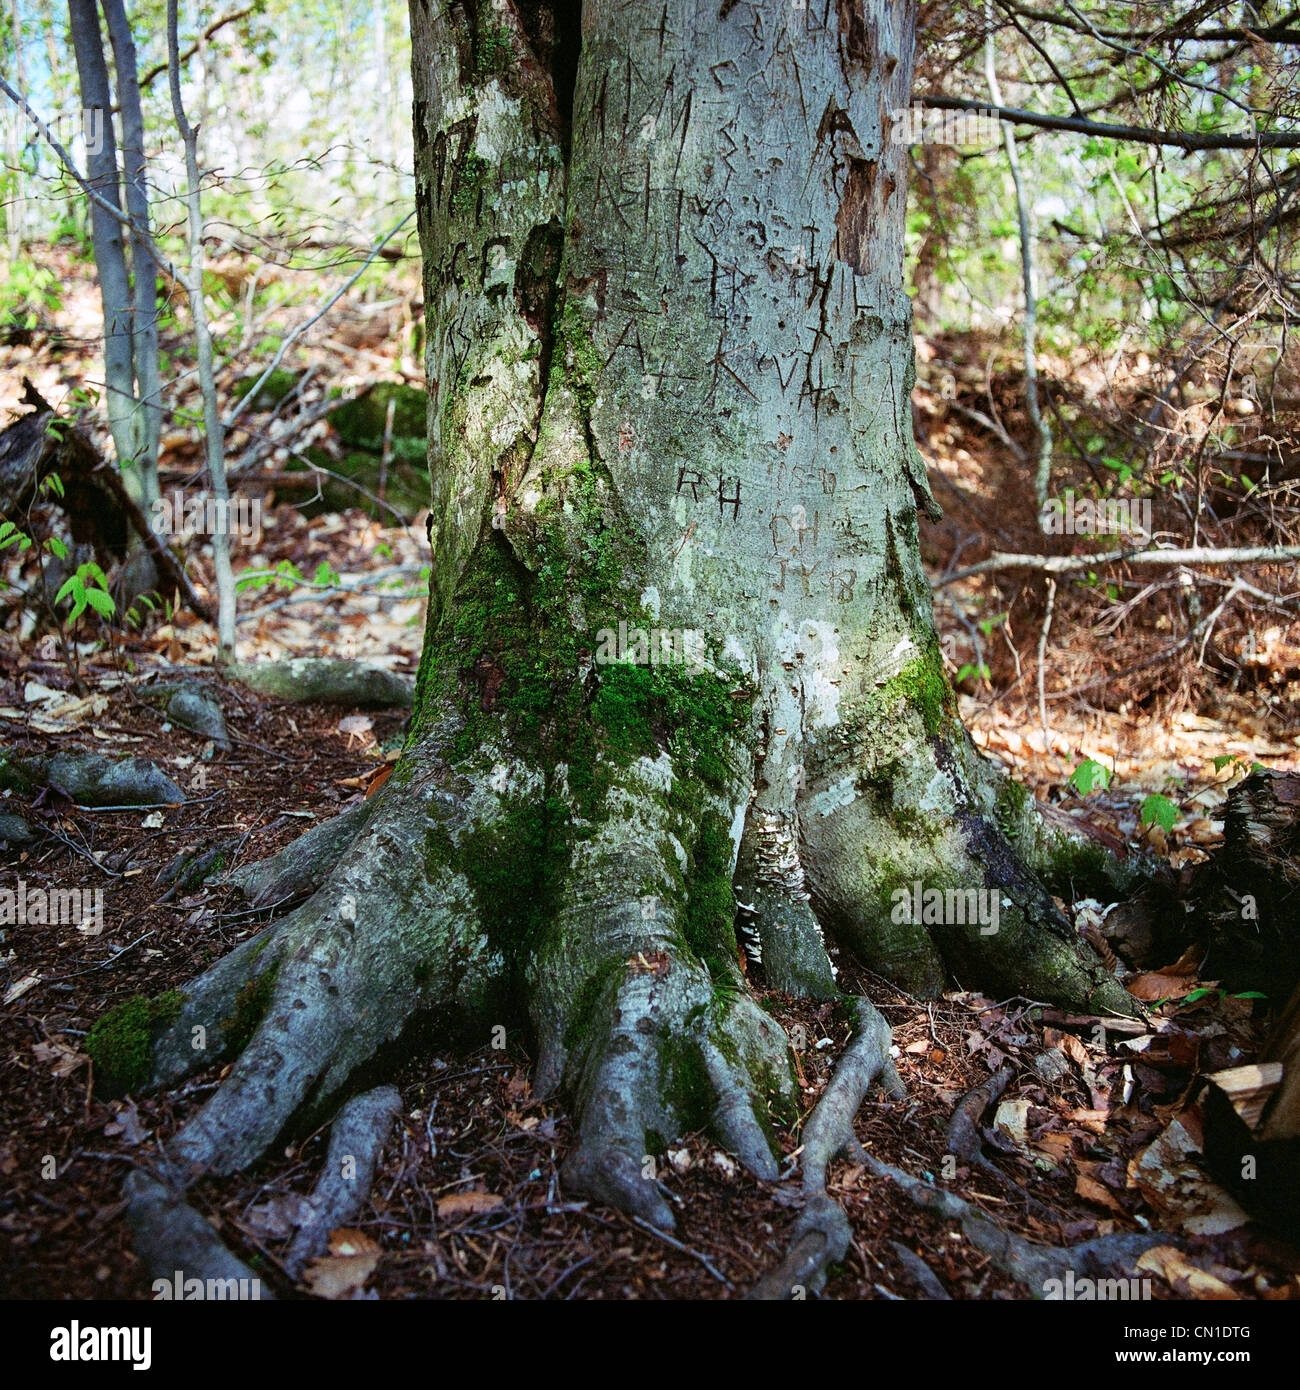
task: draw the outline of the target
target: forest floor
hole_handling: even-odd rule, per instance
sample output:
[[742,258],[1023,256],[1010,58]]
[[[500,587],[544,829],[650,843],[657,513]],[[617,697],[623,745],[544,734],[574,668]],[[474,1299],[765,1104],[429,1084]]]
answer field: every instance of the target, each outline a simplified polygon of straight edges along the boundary
[[[134,634],[81,628],[69,661],[16,601],[0,627],[0,738],[6,748],[46,753],[74,746],[149,757],[188,792],[183,806],[88,812],[57,796],[0,802],[27,815],[43,833],[32,848],[0,852],[0,886],[104,888],[104,923],[0,928],[0,1293],[11,1297],[148,1298],[151,1289],[122,1219],[121,1181],[136,1159],[175,1131],[221,1080],[205,1072],[170,1094],[98,1098],[83,1040],[96,1019],[121,1000],[178,987],[264,924],[233,891],[210,882],[193,893],[168,893],[158,880],[177,855],[235,838],[237,863],[260,859],[370,792],[401,739],[402,711],[364,713],[264,699],[213,674],[214,634],[184,608]],[[842,983],[871,998],[891,1026],[906,1099],[868,1099],[857,1116],[856,1135],[872,1156],[955,1191],[1008,1230],[1057,1246],[1116,1231],[1169,1231],[1171,1241],[1143,1258],[1153,1298],[1300,1299],[1300,1254],[1258,1227],[1196,1164],[1201,1138],[1197,1077],[1254,1057],[1281,1001],[1228,997],[1197,977],[1195,958],[1123,977],[1149,1010],[1144,1032],[1099,1035],[1091,1020],[1045,1019],[1030,999],[992,1000],[960,988],[933,1002],[913,999],[840,959]],[[556,1176],[571,1136],[562,1104],[532,1098],[526,1052],[460,1036],[409,1058],[397,1078],[404,1105],[365,1208],[296,1289],[281,1263],[325,1152],[326,1133],[300,1134],[245,1174],[200,1182],[193,1202],[276,1294],[344,1298],[737,1298],[780,1259],[798,1207],[797,1130],[786,1137],[782,1182],[757,1184],[703,1134],[687,1135],[660,1164],[679,1217],[671,1238],[598,1205],[568,1200]],[[1075,689],[1167,639],[1158,598],[1130,608],[1118,637],[1103,630],[1094,595],[1062,592],[1044,652],[1052,699],[1044,731],[1033,677],[1044,609],[1035,585],[997,587],[986,577],[942,590],[936,613],[953,669],[988,664],[960,679],[962,713],[976,741],[1046,802],[1085,818],[1119,844],[1165,856],[1177,869],[1201,861],[1221,840],[1224,799],[1252,762],[1300,771],[1295,627],[1278,620],[1260,681],[1229,681],[1188,659],[1140,676],[1127,697]],[[346,654],[413,674],[422,642],[424,527],[384,525],[355,510],[308,518],[269,488],[260,543],[236,568],[330,567],[325,589],[272,585],[241,596],[240,657]],[[825,1288],[826,1298],[918,1298],[911,1257],[920,1254],[952,1299],[1041,1297],[993,1267],[953,1223],[919,1210],[890,1182],[844,1161],[831,1167],[829,1190],[848,1210],[855,1240]],[[1025,486],[1023,467],[994,439],[951,418],[929,431],[927,454],[946,521],[924,528],[925,557],[936,575],[995,549],[1039,549],[1032,525],[1008,536],[1005,508],[990,523],[990,503]],[[751,976],[767,1008],[805,1044],[796,1054],[806,1119],[849,1036],[836,1010],[771,994]],[[0,349],[5,395],[25,372],[51,401],[92,366],[75,349],[92,309],[68,293],[58,354],[44,341]],[[143,693],[179,673],[199,676],[220,695],[235,745],[227,755],[169,723]],[[988,1167],[963,1162],[947,1177],[945,1128],[960,1097],[1008,1063],[1015,1075],[985,1130]],[[329,347],[306,338],[302,362],[320,367],[320,388],[340,380],[337,324]],[[1082,797],[1067,777],[1085,755],[1114,770],[1107,789]],[[372,358],[394,354],[362,331],[348,384],[386,376]],[[1148,794],[1169,795],[1180,813],[1171,832],[1138,824]],[[163,466],[181,468],[196,455],[192,426],[170,432]],[[193,552],[188,570],[206,590],[211,555]],[[342,308],[352,324],[372,322],[372,304]],[[1106,904],[1062,904],[1081,923]]]

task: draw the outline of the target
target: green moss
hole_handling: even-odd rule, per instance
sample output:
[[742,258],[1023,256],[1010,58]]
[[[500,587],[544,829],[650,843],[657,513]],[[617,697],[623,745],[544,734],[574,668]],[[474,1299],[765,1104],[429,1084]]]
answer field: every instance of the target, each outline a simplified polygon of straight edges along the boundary
[[598,380],[603,370],[603,359],[592,338],[589,327],[580,307],[572,300],[566,300],[555,326],[555,348],[552,370],[562,372],[566,383],[577,397],[585,412],[589,414],[594,404]]
[[[248,407],[255,411],[266,411],[283,401],[303,377],[304,372],[278,367],[270,375]],[[243,400],[255,386],[261,375],[260,371],[235,383],[231,392],[237,400]]]
[[1042,876],[1048,890],[1067,901],[1083,897],[1098,897],[1104,902],[1113,890],[1114,865],[1107,852],[1100,844],[1083,842],[1063,834],[1056,836],[1049,852],[1048,866]]
[[737,987],[734,930],[735,902],[731,881],[731,844],[729,830],[723,818],[715,812],[705,815],[692,848],[691,861],[686,880],[686,902],[683,927],[687,945],[708,970],[714,981],[715,1003],[722,1007],[730,1003]]
[[455,216],[466,216],[474,214],[477,208],[479,192],[485,184],[490,166],[487,160],[471,151],[467,153],[458,169],[454,187],[450,200],[450,211]]
[[345,446],[378,455],[382,453],[385,435],[388,430],[388,409],[392,405],[393,417],[390,441],[391,455],[394,459],[423,465],[426,461],[427,393],[422,389],[396,382],[379,382],[359,397],[341,404],[330,412],[328,419]]
[[685,1130],[704,1128],[709,1123],[715,1104],[715,1096],[698,1046],[689,1039],[671,1034],[661,1039],[660,1056],[664,1096]]
[[1021,830],[1025,812],[1031,800],[1031,794],[1028,789],[1011,777],[1005,776],[999,786],[995,807],[995,818],[1004,835],[1011,837]]
[[94,1062],[102,1088],[109,1093],[135,1091],[146,1085],[151,1075],[154,1040],[179,1014],[185,998],[180,991],[172,990],[149,999],[141,995],[133,996],[114,1008],[95,1023],[86,1038],[86,1050]]
[[938,645],[934,641],[923,655],[909,663],[883,686],[877,698],[883,707],[891,707],[901,700],[918,712],[928,736],[935,737],[941,733],[946,720],[955,716],[956,704],[951,688],[946,678]]
[[239,1052],[245,1047],[264,1018],[270,1005],[274,985],[278,970],[278,963],[261,975],[247,982],[237,993],[232,1014],[222,1025],[223,1048]]
[[575,992],[563,1039],[566,1050],[580,1049],[589,1037],[595,1021],[602,1016],[603,1006],[611,1002],[625,975],[627,967],[622,961],[612,960],[606,962],[591,974]]
[[477,35],[474,58],[474,72],[476,80],[483,80],[493,75],[499,75],[508,70],[513,58],[513,50],[509,28],[500,24],[488,24]]
[[570,849],[567,808],[559,798],[549,796],[538,801],[521,800],[510,807],[499,822],[475,828],[459,845],[457,859],[473,890],[485,929],[494,947],[511,961],[537,934],[553,910],[553,901],[567,869]]

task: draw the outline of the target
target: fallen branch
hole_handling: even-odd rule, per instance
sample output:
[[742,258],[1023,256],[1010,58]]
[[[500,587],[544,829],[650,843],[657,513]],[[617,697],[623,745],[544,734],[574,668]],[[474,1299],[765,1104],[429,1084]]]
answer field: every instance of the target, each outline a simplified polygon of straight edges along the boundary
[[1300,547],[1261,547],[1239,548],[1185,548],[1122,550],[1084,555],[1050,556],[998,552],[984,560],[933,580],[932,588],[937,590],[962,579],[993,571],[1026,570],[1053,575],[1069,574],[1121,563],[1167,567],[1186,565],[1219,566],[1278,563],[1300,561]]

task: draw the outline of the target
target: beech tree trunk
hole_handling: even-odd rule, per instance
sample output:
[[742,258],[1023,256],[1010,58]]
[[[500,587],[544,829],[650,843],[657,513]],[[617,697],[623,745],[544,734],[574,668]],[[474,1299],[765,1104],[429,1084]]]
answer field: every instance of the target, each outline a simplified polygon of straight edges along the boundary
[[[1104,868],[1038,819],[1032,801],[974,754],[943,673],[918,546],[918,509],[935,511],[911,433],[912,344],[903,273],[906,146],[892,138],[892,114],[910,103],[915,10],[910,3],[584,3],[579,30],[564,6],[412,2],[417,180],[429,345],[433,584],[411,741],[378,802],[339,836],[316,835],[278,857],[261,879],[317,887],[315,895],[194,983],[155,1031],[154,1077],[169,1082],[212,1059],[194,1052],[194,1027],[239,1061],[170,1150],[195,1168],[229,1171],[256,1158],[299,1110],[313,1114],[419,1016],[523,1029],[536,1059],[536,1092],[561,1091],[578,1120],[568,1186],[669,1226],[673,1218],[647,1159],[683,1130],[704,1124],[758,1176],[776,1177],[773,1129],[796,1113],[789,1045],[750,985],[835,998],[836,951],[927,997],[952,981],[1093,1010],[1133,1011],[1127,995],[1061,916],[1035,870]],[[852,1067],[818,1136],[820,1174],[873,1076],[889,1082],[887,1029],[864,1001],[849,1001],[860,1030]],[[983,920],[909,920],[934,890],[982,894]],[[742,970],[741,939],[761,961]]]

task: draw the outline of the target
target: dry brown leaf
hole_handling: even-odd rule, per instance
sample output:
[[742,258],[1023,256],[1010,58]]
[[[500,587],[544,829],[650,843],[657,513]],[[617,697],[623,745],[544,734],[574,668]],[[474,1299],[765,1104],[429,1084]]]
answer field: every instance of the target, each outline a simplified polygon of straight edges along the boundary
[[1133,997],[1146,1002],[1169,998],[1180,999],[1199,987],[1195,976],[1185,976],[1159,971],[1140,974],[1128,982],[1126,988]]
[[499,1194],[476,1191],[468,1191],[449,1195],[439,1199],[437,1203],[437,1215],[441,1218],[483,1213],[494,1209],[502,1204],[504,1200]]
[[1157,1274],[1184,1298],[1219,1301],[1238,1300],[1241,1296],[1222,1280],[1190,1263],[1180,1251],[1170,1246],[1157,1246],[1143,1253],[1136,1263],[1138,1269]]
[[1032,1149],[1055,1167],[1071,1156],[1073,1149],[1073,1137],[1067,1134],[1056,1132],[1049,1132],[1041,1135],[1033,1141]]
[[304,1269],[303,1282],[308,1291],[318,1297],[329,1300],[342,1300],[356,1298],[364,1289],[364,1285],[378,1264],[379,1254],[362,1254],[341,1256],[327,1255],[312,1261]]
[[1076,1175],[1075,1193],[1086,1201],[1099,1205],[1119,1215],[1124,1215],[1124,1209],[1107,1186],[1085,1173],[1081,1172]]
[[1090,1065],[1090,1055],[1087,1048],[1073,1033],[1062,1033],[1058,1046],[1063,1053],[1073,1062],[1082,1068]]
[[88,1056],[78,1052],[58,1036],[54,1036],[49,1041],[33,1044],[32,1049],[38,1061],[49,1065],[52,1075],[58,1078],[66,1077],[90,1060]]

